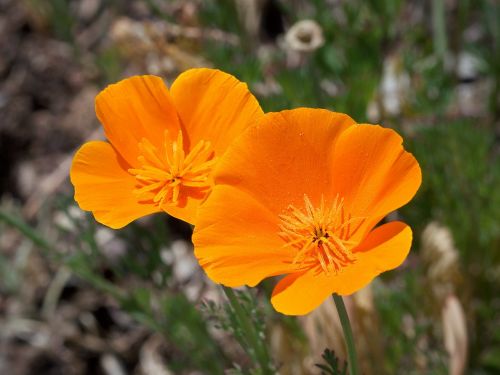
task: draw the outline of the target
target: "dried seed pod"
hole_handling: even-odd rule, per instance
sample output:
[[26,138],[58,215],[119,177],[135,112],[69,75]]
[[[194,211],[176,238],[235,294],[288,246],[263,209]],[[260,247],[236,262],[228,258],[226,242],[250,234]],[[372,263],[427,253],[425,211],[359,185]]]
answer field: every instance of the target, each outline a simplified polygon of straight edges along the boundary
[[458,256],[458,252],[454,244],[452,234],[448,228],[432,221],[424,230],[422,234],[422,242],[421,255],[424,262],[427,266],[427,278],[434,296],[438,300],[442,301],[448,294],[453,294],[459,281]]
[[446,299],[442,311],[442,319],[444,342],[445,347],[449,355],[449,375],[462,375],[465,371],[467,359],[467,345],[468,339],[465,313],[461,304],[457,297],[453,295],[449,295]]
[[321,47],[324,43],[324,38],[322,28],[316,21],[310,20],[301,20],[293,25],[288,31],[285,36],[285,45],[287,49],[298,52],[311,52]]

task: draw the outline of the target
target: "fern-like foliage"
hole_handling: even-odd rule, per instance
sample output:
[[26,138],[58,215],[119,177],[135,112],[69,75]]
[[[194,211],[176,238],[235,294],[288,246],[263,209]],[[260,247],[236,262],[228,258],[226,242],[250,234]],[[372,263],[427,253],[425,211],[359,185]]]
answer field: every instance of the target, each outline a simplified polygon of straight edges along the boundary
[[341,366],[340,361],[333,350],[325,349],[322,355],[323,360],[327,364],[320,363],[314,365],[322,370],[321,373],[323,375],[347,375],[347,363],[345,360]]

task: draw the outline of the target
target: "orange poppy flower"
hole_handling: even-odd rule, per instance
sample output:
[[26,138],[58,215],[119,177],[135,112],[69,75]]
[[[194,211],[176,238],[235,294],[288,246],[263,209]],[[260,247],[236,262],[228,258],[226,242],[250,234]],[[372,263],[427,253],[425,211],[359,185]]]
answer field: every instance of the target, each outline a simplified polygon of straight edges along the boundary
[[213,281],[232,287],[244,285],[254,286],[268,276],[285,275],[275,287],[271,301],[276,310],[288,315],[301,315],[310,312],[332,293],[347,295],[359,290],[381,273],[399,266],[408,255],[413,234],[407,224],[397,221],[373,227],[390,212],[407,203],[415,194],[421,183],[420,167],[414,157],[403,149],[401,137],[393,130],[371,125],[358,125],[347,115],[319,109],[302,108],[293,110],[266,114],[255,127],[248,129],[228,150],[217,166],[215,173],[215,185],[210,196],[201,207],[193,238],[196,256],[208,275]]
[[160,76],[135,76],[109,86],[96,97],[96,113],[104,128],[108,142],[94,141],[84,144],[75,155],[70,174],[75,190],[75,199],[83,210],[92,211],[97,221],[112,228],[119,228],[142,216],[161,211],[190,223],[194,222],[198,207],[208,194],[213,184],[212,170],[231,142],[263,114],[257,101],[245,85],[229,74],[214,69],[192,69],[181,74],[172,85],[169,92]]

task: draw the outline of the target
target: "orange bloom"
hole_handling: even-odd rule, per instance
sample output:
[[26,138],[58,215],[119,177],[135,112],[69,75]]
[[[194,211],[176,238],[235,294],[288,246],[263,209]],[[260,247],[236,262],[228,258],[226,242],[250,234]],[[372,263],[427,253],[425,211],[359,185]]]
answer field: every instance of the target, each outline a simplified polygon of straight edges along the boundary
[[109,142],[95,141],[84,144],[75,155],[70,174],[75,190],[75,199],[83,210],[92,211],[97,221],[112,228],[119,228],[142,216],[161,211],[191,223],[195,220],[198,207],[208,194],[213,184],[212,170],[230,143],[252,123],[263,115],[261,108],[246,86],[231,75],[213,69],[192,69],[181,74],[172,85],[169,92],[159,76],[135,76],[109,86],[96,97],[96,112]]
[[208,275],[214,281],[232,287],[244,285],[254,286],[268,276],[285,275],[275,287],[271,301],[276,310],[288,315],[301,315],[310,312],[332,293],[347,295],[359,290],[381,273],[399,266],[408,255],[413,234],[407,224],[397,221],[373,227],[390,212],[407,203],[415,194],[421,183],[420,167],[414,157],[403,149],[401,137],[393,130],[371,125],[358,125],[347,115],[319,109],[300,109],[266,114],[255,127],[250,128],[230,147],[217,166],[215,173],[215,185],[210,196],[200,208],[193,238],[195,254]]

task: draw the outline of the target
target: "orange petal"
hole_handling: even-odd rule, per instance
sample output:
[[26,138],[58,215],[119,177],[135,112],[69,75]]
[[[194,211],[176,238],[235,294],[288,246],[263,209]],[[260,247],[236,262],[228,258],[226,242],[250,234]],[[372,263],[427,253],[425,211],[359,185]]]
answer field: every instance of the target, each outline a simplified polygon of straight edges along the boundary
[[121,228],[137,218],[159,211],[154,205],[139,204],[132,193],[135,187],[136,179],[126,171],[130,167],[108,142],[93,141],[85,144],[78,150],[74,158],[70,173],[71,181],[75,189],[75,199],[83,210],[92,211],[97,221],[114,229]]
[[106,136],[114,147],[131,166],[137,166],[137,158],[140,152],[138,144],[145,137],[156,146],[160,146],[164,139],[164,133],[166,129],[176,138],[180,125],[176,111],[169,93],[162,79],[156,76],[136,76],[122,80],[115,84],[110,85],[96,97],[96,113],[104,128]]
[[304,204],[304,194],[308,195],[313,204],[319,204],[321,197],[332,198],[331,155],[340,136],[344,131],[356,123],[349,116],[320,109],[299,108],[293,110],[266,114],[256,126],[251,128],[240,137],[229,149],[218,165],[215,178],[216,184],[225,184],[234,186],[245,191],[253,196],[272,211],[279,214],[291,204],[300,207]]
[[257,284],[264,278],[271,276],[290,272],[293,268],[291,264],[296,251],[283,247],[284,243],[278,235],[278,218],[251,196],[242,191],[229,186],[220,185],[215,187],[207,201],[200,207],[199,215],[193,236],[196,256],[209,277],[214,281],[231,287],[240,286],[246,284],[252,286]]
[[271,299],[272,304],[277,311],[287,315],[303,315],[308,313],[318,306],[333,293],[348,295],[353,293],[367,285],[370,281],[381,273],[399,266],[405,259],[411,246],[412,234],[410,227],[401,222],[392,222],[381,226],[370,232],[364,242],[354,251],[358,256],[357,262],[343,269],[341,273],[327,275],[323,272],[315,270],[291,274],[282,279],[276,286]]
[[[369,230],[383,217],[390,212],[406,204],[415,194],[421,183],[421,170],[413,155],[403,150],[402,139],[394,130],[372,125],[359,125],[349,129],[339,138],[333,158],[333,185],[336,193],[343,197],[348,211],[355,216],[372,218],[366,222],[364,234]],[[363,231],[359,231],[361,236]]]
[[182,187],[181,192],[179,197],[179,201],[177,205],[165,205],[161,207],[163,211],[174,217],[184,221],[190,224],[194,224],[196,220],[198,209],[202,203],[207,194],[207,190],[202,190],[195,188],[186,187]]
[[204,68],[188,70],[180,75],[173,83],[170,91],[191,148],[202,140],[210,141],[217,157],[221,155],[226,151],[229,144],[247,128],[262,116],[263,112],[255,97],[250,92],[246,84],[241,82],[231,75],[218,70]]

